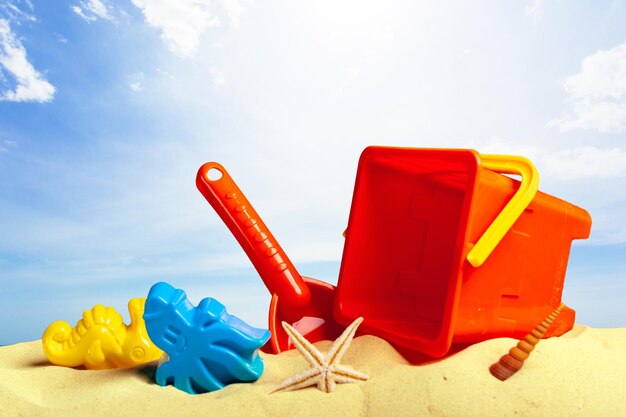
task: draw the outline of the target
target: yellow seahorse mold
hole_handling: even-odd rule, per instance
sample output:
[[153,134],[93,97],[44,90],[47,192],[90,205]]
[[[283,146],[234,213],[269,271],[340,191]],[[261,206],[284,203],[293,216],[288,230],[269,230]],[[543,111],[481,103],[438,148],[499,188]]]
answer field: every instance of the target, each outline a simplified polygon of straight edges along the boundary
[[163,352],[150,341],[143,318],[145,298],[132,298],[128,304],[128,308],[132,322],[127,326],[123,323],[122,316],[112,307],[105,307],[99,304],[94,306],[91,310],[84,311],[82,319],[77,324],[73,329],[66,321],[57,321],[48,326],[42,337],[43,347],[45,355],[52,364],[71,367],[77,367],[83,365],[88,369],[104,369],[128,367],[156,360],[162,356]]

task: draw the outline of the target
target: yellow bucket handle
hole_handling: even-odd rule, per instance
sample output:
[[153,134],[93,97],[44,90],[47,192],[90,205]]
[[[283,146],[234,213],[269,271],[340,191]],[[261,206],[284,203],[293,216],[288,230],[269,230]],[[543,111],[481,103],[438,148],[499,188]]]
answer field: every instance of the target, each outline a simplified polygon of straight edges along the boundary
[[522,180],[519,189],[476,243],[467,256],[467,260],[475,267],[481,266],[533,199],[538,190],[539,178],[538,172],[530,160],[521,156],[491,155],[480,155],[482,166],[495,172],[520,175]]

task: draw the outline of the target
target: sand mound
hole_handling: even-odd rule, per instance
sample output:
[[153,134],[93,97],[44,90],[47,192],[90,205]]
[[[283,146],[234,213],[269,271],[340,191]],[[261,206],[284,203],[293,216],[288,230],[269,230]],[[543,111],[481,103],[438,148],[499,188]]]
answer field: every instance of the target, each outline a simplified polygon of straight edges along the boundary
[[[314,388],[271,394],[267,392],[288,377],[307,368],[307,362],[295,350],[274,356],[262,354],[265,364],[264,375],[254,384],[235,384],[213,393],[191,396],[172,387],[160,387],[153,383],[154,366],[121,370],[91,371],[49,366],[43,354],[40,340],[0,348],[0,412],[1,416],[185,416],[367,416],[536,416],[626,416],[626,329],[597,329],[576,325],[572,331],[560,337],[541,341],[523,368],[507,381],[501,382],[490,375],[488,367],[517,342],[511,338],[494,339],[474,345],[443,360],[417,366],[410,365],[384,340],[371,336],[357,337],[341,362],[369,375],[371,380],[362,383],[338,385],[334,392],[326,394]],[[331,342],[315,344],[324,351]]]

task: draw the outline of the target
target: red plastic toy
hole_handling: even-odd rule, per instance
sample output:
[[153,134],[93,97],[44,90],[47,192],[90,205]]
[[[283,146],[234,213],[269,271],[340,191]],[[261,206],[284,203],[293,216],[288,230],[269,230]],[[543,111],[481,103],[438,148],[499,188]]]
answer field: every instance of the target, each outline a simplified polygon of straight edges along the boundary
[[[495,337],[521,338],[549,313],[560,304],[565,273],[572,239],[588,238],[592,220],[585,210],[536,190],[539,176],[530,162],[521,157],[483,156],[472,150],[456,150],[368,147],[360,158],[335,301],[335,318],[345,326],[361,315],[364,319],[360,332],[376,335],[400,347],[438,357],[446,355],[452,343],[471,343]],[[565,308],[546,336],[560,335],[573,327],[575,312]],[[498,172],[522,174],[522,183]]]
[[336,287],[328,283],[300,275],[260,217],[228,173],[225,168],[215,162],[210,162],[203,165],[198,172],[196,182],[197,187],[221,218],[249,257],[272,296],[269,312],[269,329],[271,333],[270,344],[265,346],[264,350],[275,353],[294,348],[288,335],[281,324],[283,320],[288,322],[310,341],[335,340],[341,333],[343,326],[338,325],[333,316],[333,306]]
[[[272,295],[269,315],[270,343],[264,350],[276,353],[293,348],[280,323],[285,320],[311,341],[334,340],[344,328],[360,316],[365,317],[359,333],[380,336],[406,352],[441,357],[455,344],[473,343],[495,337],[521,338],[560,303],[571,240],[589,237],[591,218],[585,210],[537,190],[539,177],[531,162],[521,157],[479,154],[472,150],[463,150],[369,147],[361,153],[337,289],[327,283],[300,275],[253,208],[223,167],[213,162],[203,165],[198,172],[197,186],[231,231],[251,260]],[[573,327],[575,311],[565,308],[545,336],[561,335]],[[516,174],[522,177],[520,182],[503,174]]]

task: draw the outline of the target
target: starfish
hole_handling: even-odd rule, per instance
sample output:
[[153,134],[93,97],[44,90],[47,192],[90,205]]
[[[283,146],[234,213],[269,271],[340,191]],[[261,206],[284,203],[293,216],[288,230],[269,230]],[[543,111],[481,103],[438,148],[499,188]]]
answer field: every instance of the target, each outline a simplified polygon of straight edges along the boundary
[[272,390],[270,394],[282,390],[289,391],[316,385],[319,390],[329,393],[334,390],[336,383],[348,383],[365,381],[370,378],[366,375],[338,363],[347,350],[359,324],[364,320],[360,316],[335,340],[329,350],[323,354],[290,325],[283,321],[282,326],[288,334],[292,342],[298,350],[310,364],[310,368],[286,380]]

